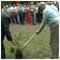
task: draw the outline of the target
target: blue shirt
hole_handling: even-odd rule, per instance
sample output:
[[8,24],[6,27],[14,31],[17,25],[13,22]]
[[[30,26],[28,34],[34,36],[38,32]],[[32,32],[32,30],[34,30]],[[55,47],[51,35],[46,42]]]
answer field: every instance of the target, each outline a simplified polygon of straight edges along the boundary
[[43,11],[43,17],[42,22],[40,26],[40,30],[41,28],[42,30],[47,22],[50,27],[53,23],[54,23],[58,21],[59,21],[59,14],[57,8],[54,6],[52,6],[46,5],[45,9]]
[[24,12],[24,7],[20,7],[19,10],[20,11]]

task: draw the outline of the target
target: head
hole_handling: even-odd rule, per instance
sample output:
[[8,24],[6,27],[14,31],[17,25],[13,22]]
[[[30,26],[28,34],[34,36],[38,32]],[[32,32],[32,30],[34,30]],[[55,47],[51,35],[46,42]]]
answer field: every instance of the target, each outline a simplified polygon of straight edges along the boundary
[[13,7],[15,7],[15,4],[13,4]]
[[11,7],[13,5],[9,4],[8,7]]
[[23,7],[22,3],[21,5],[20,3],[20,7]]
[[2,7],[5,9],[5,6]]
[[30,5],[33,5],[35,3],[31,2]]
[[6,10],[8,7],[8,5],[5,5]]
[[26,7],[28,7],[28,4],[26,4]]
[[43,11],[45,9],[46,5],[46,3],[44,2],[40,2],[39,7],[40,11]]
[[17,3],[17,6],[20,6],[20,3]]
[[16,16],[16,12],[14,10],[10,10],[12,11],[9,11],[9,16],[10,14],[11,18],[14,18]]

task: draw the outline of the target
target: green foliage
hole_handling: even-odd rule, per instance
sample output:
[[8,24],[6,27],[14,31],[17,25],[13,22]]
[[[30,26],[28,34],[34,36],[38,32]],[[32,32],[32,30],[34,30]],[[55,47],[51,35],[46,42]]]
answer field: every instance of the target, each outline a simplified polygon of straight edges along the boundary
[[1,1],[1,4],[2,6],[7,5],[11,3],[10,1]]

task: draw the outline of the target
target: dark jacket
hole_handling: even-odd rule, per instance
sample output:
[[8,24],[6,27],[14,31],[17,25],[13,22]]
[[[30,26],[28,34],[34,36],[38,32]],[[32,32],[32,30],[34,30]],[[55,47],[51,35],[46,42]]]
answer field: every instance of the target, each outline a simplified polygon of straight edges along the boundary
[[9,30],[9,25],[11,21],[11,19],[8,13],[4,12],[2,12],[1,15],[1,40],[3,41],[4,40],[4,36],[8,37],[7,38],[7,40],[10,40],[8,41],[12,40],[12,38],[11,34]]
[[4,39],[5,35],[6,36],[8,41],[11,41],[12,39],[11,33],[10,33],[9,29],[9,25],[11,21],[11,19],[8,13],[6,12],[2,12],[1,15],[1,59],[5,59],[6,58],[5,53],[5,48],[3,43]]

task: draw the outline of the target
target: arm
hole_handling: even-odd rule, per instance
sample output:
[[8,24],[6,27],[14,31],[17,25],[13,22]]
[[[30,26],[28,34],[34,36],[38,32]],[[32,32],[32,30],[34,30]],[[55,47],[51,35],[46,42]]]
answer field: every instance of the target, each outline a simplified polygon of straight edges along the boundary
[[6,36],[8,41],[12,41],[11,42],[14,46],[14,40],[13,40],[9,29],[10,19],[11,18],[7,18],[7,19],[2,21],[2,25],[4,29],[4,32]]
[[36,31],[36,34],[38,34],[42,31],[45,26],[45,25],[47,22],[47,13],[45,13],[47,12],[43,13],[43,17],[42,22],[39,29]]

